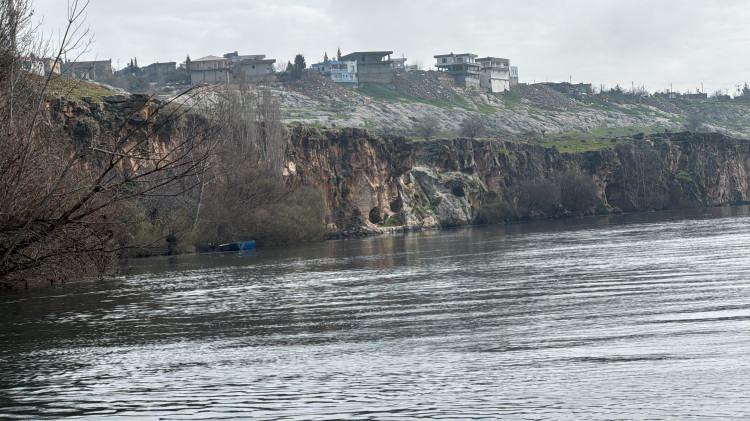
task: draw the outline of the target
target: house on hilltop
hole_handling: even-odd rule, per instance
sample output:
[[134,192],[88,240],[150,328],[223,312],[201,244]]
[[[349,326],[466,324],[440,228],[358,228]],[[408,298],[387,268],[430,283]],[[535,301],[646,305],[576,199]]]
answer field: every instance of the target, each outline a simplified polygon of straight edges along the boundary
[[114,75],[110,58],[109,60],[91,61],[66,62],[62,67],[62,72],[72,78],[80,79],[95,80],[110,77]]
[[480,67],[480,86],[483,90],[495,93],[502,92],[510,90],[510,60],[505,58],[492,57],[477,58],[476,61]]
[[478,89],[480,88],[480,74],[481,70],[480,65],[476,62],[477,54],[465,53],[457,54],[451,53],[449,54],[435,55],[436,63],[436,67],[438,71],[443,72],[451,76],[459,87]]
[[388,84],[392,83],[394,71],[391,57],[392,51],[364,51],[360,52],[353,52],[342,56],[338,61],[346,62],[351,61],[356,63],[356,75],[358,82],[365,83],[375,83]]
[[265,79],[274,73],[274,65],[277,60],[268,58],[263,54],[241,55],[236,51],[222,55],[229,61],[230,73],[229,78],[231,82],[238,83],[243,83],[256,82]]
[[228,83],[230,78],[230,60],[224,57],[221,57],[209,55],[195,60],[191,60],[189,64],[190,80],[192,85],[206,83],[211,84],[224,83]]

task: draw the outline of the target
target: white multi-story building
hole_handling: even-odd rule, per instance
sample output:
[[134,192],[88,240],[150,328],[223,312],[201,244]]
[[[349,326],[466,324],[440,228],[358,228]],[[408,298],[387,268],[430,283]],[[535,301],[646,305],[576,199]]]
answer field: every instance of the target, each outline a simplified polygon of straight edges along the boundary
[[511,87],[511,71],[510,60],[505,58],[491,57],[484,57],[476,60],[480,67],[480,87],[484,90],[494,93],[508,91]]

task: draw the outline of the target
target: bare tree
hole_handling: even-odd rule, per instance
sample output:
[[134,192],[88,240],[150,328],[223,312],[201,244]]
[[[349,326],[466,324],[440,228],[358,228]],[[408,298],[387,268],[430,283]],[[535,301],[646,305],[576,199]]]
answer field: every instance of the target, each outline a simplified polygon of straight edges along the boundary
[[415,126],[415,131],[419,136],[426,137],[430,137],[434,136],[438,133],[440,128],[440,123],[436,116],[430,115],[426,115],[417,120]]
[[[41,43],[34,41],[37,35],[30,23],[30,3],[24,0],[0,0],[0,88],[4,94],[0,98],[0,188],[0,282],[5,284],[30,279],[56,279],[69,276],[99,275],[110,269],[118,253],[126,246],[116,241],[116,232],[128,220],[124,205],[141,198],[180,194],[193,186],[185,181],[195,179],[212,151],[205,141],[211,134],[198,128],[182,139],[164,136],[174,124],[185,116],[189,109],[178,101],[196,94],[190,90],[172,101],[161,103],[148,100],[136,105],[131,115],[124,116],[122,124],[114,128],[100,129],[83,130],[84,137],[69,133],[53,120],[54,109],[46,100],[52,73],[44,77],[21,71],[24,57],[28,57]],[[53,60],[58,64],[64,55],[73,54],[86,43],[87,31],[80,26],[88,2],[71,1],[66,19],[67,24]]]
[[219,143],[207,176],[200,220],[198,238],[203,242],[214,243],[252,238],[263,242],[283,243],[295,240],[311,239],[322,235],[322,207],[320,192],[303,189],[283,177],[288,134],[282,124],[278,102],[269,90],[253,91],[244,86],[239,89],[228,89],[218,92],[210,111],[218,128],[217,137]]
[[484,119],[480,116],[476,115],[472,115],[467,117],[461,122],[460,127],[460,131],[463,136],[470,138],[475,138],[480,136],[484,133],[486,129],[486,125]]
[[700,131],[703,126],[705,122],[705,118],[703,114],[695,110],[691,110],[688,114],[682,126],[688,131],[694,133]]

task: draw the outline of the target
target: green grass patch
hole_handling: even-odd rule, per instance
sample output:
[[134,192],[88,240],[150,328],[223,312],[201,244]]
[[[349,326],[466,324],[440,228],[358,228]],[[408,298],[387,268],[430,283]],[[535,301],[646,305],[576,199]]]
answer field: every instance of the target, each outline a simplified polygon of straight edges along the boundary
[[106,96],[114,95],[115,92],[103,86],[93,83],[80,80],[76,80],[61,76],[52,78],[48,87],[49,94],[63,97],[69,100],[80,100],[86,97],[90,97],[95,101],[101,101]]
[[496,97],[503,101],[505,106],[512,109],[521,106],[522,101],[522,97],[518,92],[514,91],[507,91],[496,95]]
[[392,89],[385,85],[377,84],[361,84],[357,92],[375,99],[387,102],[414,102],[414,98]]
[[563,153],[578,153],[606,149],[612,147],[621,140],[616,139],[606,140],[602,139],[594,140],[577,139],[579,140],[568,139],[570,140],[546,140],[542,142],[542,145],[549,148],[554,148]]
[[555,148],[562,152],[576,153],[611,148],[624,139],[640,133],[648,134],[657,132],[659,129],[655,127],[600,127],[584,132],[572,132],[554,133],[547,136],[541,143],[544,147]]
[[483,114],[493,114],[497,112],[497,108],[493,106],[487,104],[483,104],[479,103],[481,104],[477,104],[477,111],[478,111]]

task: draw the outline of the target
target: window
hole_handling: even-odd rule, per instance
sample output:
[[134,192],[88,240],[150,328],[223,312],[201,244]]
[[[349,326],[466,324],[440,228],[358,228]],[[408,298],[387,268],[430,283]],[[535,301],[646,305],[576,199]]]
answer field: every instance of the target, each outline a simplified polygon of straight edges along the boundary
[[447,63],[447,58],[442,58],[442,63]]

